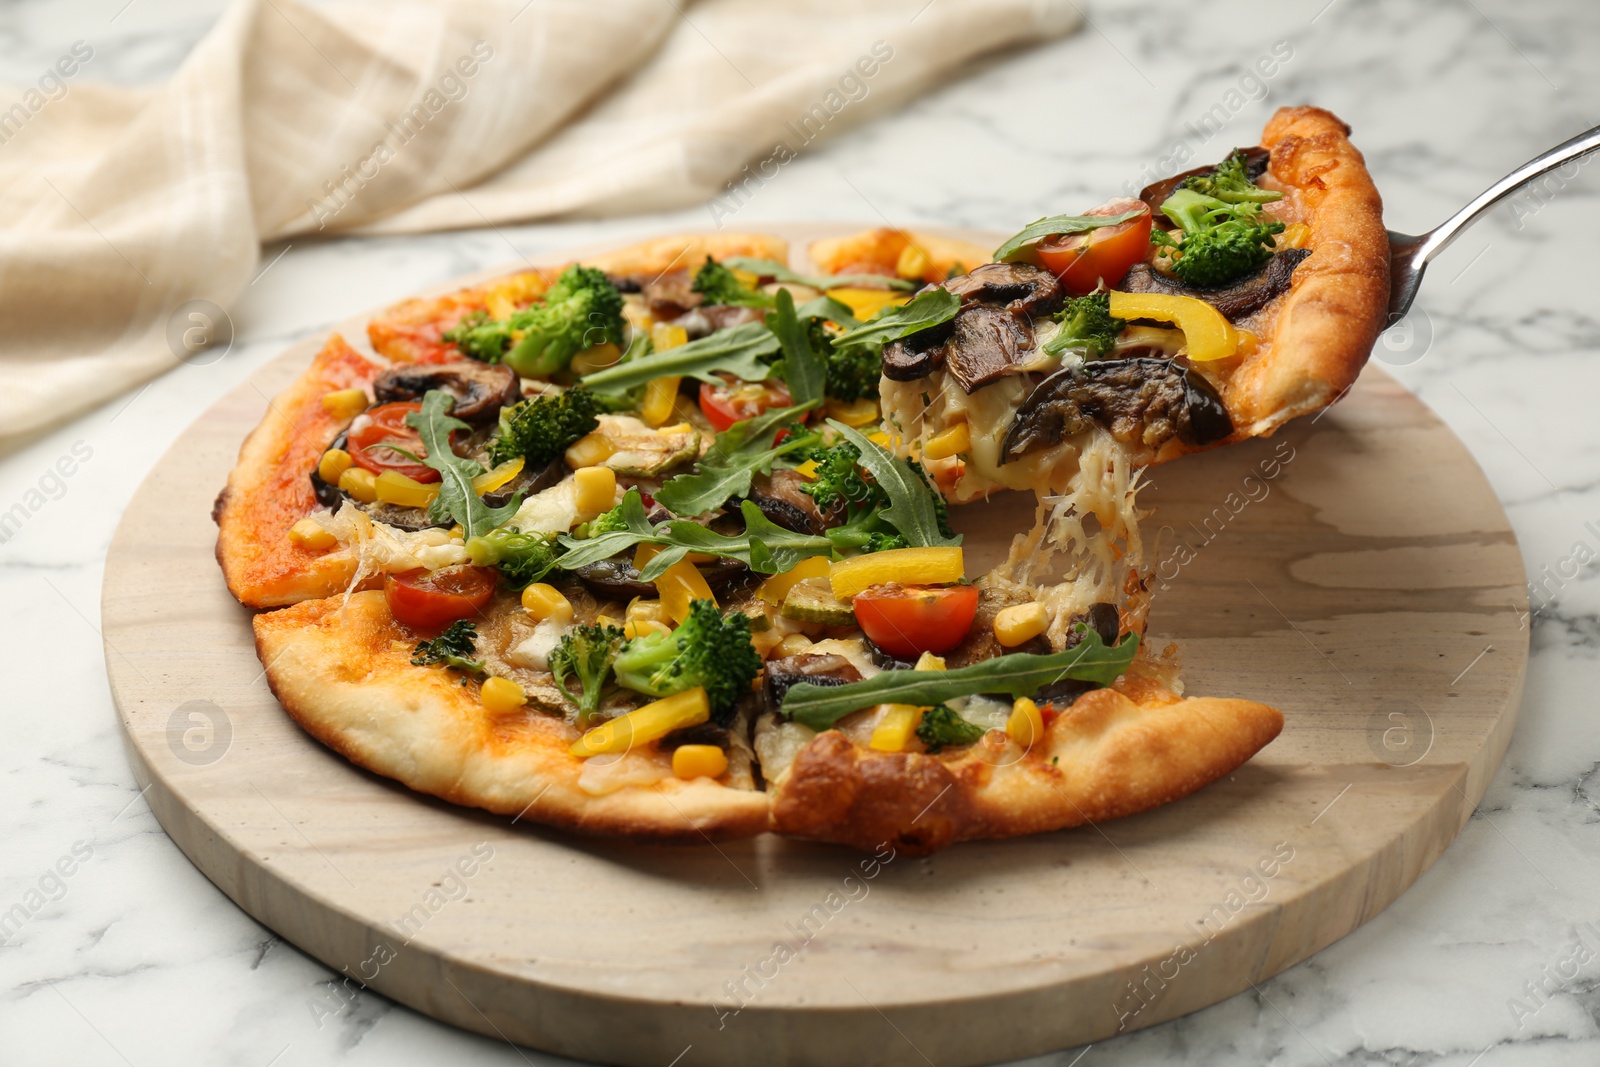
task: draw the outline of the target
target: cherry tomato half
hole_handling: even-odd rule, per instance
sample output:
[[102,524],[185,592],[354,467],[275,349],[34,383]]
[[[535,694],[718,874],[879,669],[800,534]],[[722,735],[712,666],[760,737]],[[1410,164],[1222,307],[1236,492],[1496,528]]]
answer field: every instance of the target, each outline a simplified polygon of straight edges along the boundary
[[1104,226],[1085,233],[1047,238],[1035,248],[1040,265],[1056,274],[1071,295],[1080,296],[1096,290],[1102,282],[1111,288],[1119,284],[1133,265],[1147,259],[1152,220],[1148,205],[1136,199],[1119,198],[1084,213],[1093,216],[1117,215],[1132,210],[1142,210],[1139,216],[1114,226]]
[[698,401],[703,413],[716,431],[724,431],[737,422],[753,418],[772,408],[783,408],[793,405],[792,397],[787,387],[781,380],[771,379],[760,382],[745,382],[724,376],[723,384],[701,383]]
[[441,478],[437,471],[409,459],[385,445],[393,444],[419,457],[427,455],[418,432],[406,424],[407,415],[421,410],[421,404],[416,402],[394,402],[375,407],[357,418],[348,435],[347,448],[355,464],[377,474],[393,470],[421,483],[436,482]]
[[397,620],[416,629],[425,630],[442,629],[454,621],[470,618],[478,614],[493,596],[497,574],[493,568],[458,565],[434,571],[421,570],[385,576],[384,589],[388,606]]
[[941,654],[959,645],[970,631],[977,609],[979,592],[976,586],[962,585],[942,587],[887,584],[870,587],[855,596],[853,604],[857,622],[867,637],[880,648],[899,659],[913,660],[923,652]]

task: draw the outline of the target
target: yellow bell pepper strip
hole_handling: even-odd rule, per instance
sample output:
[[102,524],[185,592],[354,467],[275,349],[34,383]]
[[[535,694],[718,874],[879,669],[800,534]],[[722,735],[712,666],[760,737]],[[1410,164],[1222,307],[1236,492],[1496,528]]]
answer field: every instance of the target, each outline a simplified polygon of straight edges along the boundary
[[883,705],[884,712],[869,741],[869,748],[877,751],[892,752],[903,751],[916,730],[926,709],[919,706],[900,704]]
[[832,399],[827,400],[826,411],[828,417],[835,419],[849,426],[858,428],[877,424],[882,417],[878,401],[872,398],[862,398],[857,400],[848,402]]
[[823,578],[828,576],[830,567],[829,561],[823,556],[814,556],[802,560],[793,568],[782,574],[775,575],[765,580],[756,590],[757,597],[771,604],[780,606],[792,588],[800,581],[810,578]]
[[526,462],[523,456],[516,456],[472,479],[473,490],[481,496],[501,488],[520,474]]
[[844,304],[857,319],[868,320],[881,309],[886,306],[903,304],[910,298],[910,293],[889,289],[846,287],[838,287],[827,290],[827,295]]
[[349,467],[338,477],[338,487],[362,503],[372,503],[377,501],[376,484],[376,477],[371,471],[358,467]]
[[949,429],[942,432],[930,439],[922,450],[922,457],[929,460],[945,459],[969,451],[971,447],[970,431],[966,423],[959,423]]
[[1148,319],[1173,323],[1185,334],[1188,358],[1196,363],[1222,359],[1234,355],[1238,348],[1239,340],[1237,333],[1228,321],[1215,307],[1200,299],[1178,295],[1154,293],[1128,293],[1112,291],[1110,295],[1110,315],[1127,320]]
[[904,585],[932,585],[958,583],[964,576],[963,549],[956,547],[941,547],[893,549],[863,554],[832,564],[828,574],[833,595],[841,599],[849,599],[870,586],[894,582]]
[[[681,623],[689,617],[691,603],[695,600],[708,600],[715,604],[716,599],[705,579],[688,557],[673,564],[654,582],[658,592],[662,609],[675,623]],[[643,544],[636,549],[634,564],[636,570],[642,571],[661,549],[659,545]]]
[[582,758],[611,753],[621,753],[657,740],[676,730],[706,722],[710,716],[709,701],[704,687],[694,687],[650,703],[592,729],[570,747],[570,754]]

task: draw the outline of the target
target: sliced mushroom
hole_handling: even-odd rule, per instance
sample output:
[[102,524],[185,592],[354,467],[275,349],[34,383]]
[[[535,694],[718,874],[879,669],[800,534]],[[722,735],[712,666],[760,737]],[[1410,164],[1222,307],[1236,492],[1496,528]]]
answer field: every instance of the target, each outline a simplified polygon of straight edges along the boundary
[[859,670],[843,656],[835,654],[818,654],[802,653],[768,661],[765,670],[765,694],[770,710],[777,711],[791,687],[802,682],[820,686],[838,686],[860,681],[862,677]]
[[882,375],[894,381],[912,381],[924,377],[943,366],[946,358],[946,343],[954,332],[954,321],[949,321],[892,342],[882,349]]
[[777,469],[770,476],[759,476],[753,480],[749,497],[769,520],[782,527],[803,534],[820,535],[830,528],[838,525],[844,520],[844,506],[840,501],[825,511],[819,507],[815,499],[800,487],[808,483],[802,475],[791,469]]
[[1156,449],[1174,437],[1196,447],[1223,439],[1234,431],[1231,419],[1215,389],[1194,370],[1168,360],[1142,357],[1093,361],[1060,370],[1042,381],[1018,410],[1002,444],[1003,463],[1039,448],[1049,447],[1096,424],[1106,428],[1119,442]]
[[944,282],[943,287],[961,297],[964,307],[976,304],[1007,309],[1031,315],[1053,314],[1065,304],[1066,295],[1056,275],[1031,263],[985,263],[969,273]]
[[686,268],[664,273],[643,284],[640,290],[653,316],[659,320],[670,320],[702,304],[702,295],[692,290],[692,276]]
[[510,367],[473,361],[433,365],[411,364],[394,367],[381,373],[373,383],[377,403],[420,400],[430,390],[444,391],[456,400],[450,414],[467,422],[488,422],[497,418],[501,407],[516,403],[522,398],[520,380]]
[[952,337],[945,347],[945,360],[948,372],[969,395],[1008,374],[1035,347],[1033,326],[1025,313],[1004,308],[978,305],[966,308],[957,315]]
[[[1156,225],[1164,229],[1172,230],[1176,226],[1160,212],[1160,205],[1189,177],[1207,174],[1216,168],[1218,163],[1194,168],[1147,186],[1139,193],[1139,199],[1145,202],[1150,208]],[[1229,157],[1236,153],[1244,153],[1246,175],[1255,182],[1266,172],[1270,158],[1270,150],[1257,146],[1236,148]]]
[[690,340],[698,339],[720,330],[752,322],[764,321],[766,312],[762,308],[737,305],[700,305],[670,320],[671,324],[683,327]]
[[1199,289],[1186,286],[1162,275],[1147,263],[1135,264],[1118,288],[1131,293],[1159,293],[1194,297],[1208,302],[1231,321],[1239,321],[1258,310],[1290,288],[1294,271],[1311,253],[1306,249],[1290,248],[1276,253],[1257,271],[1227,286],[1214,289]]

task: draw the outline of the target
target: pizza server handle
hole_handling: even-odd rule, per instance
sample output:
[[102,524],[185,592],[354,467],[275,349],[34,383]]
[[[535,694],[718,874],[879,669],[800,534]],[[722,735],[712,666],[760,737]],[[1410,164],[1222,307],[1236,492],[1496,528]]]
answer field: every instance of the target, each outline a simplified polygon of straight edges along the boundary
[[1413,235],[1389,231],[1391,267],[1391,290],[1389,306],[1389,323],[1393,324],[1406,314],[1413,302],[1428,262],[1449,245],[1468,227],[1493,207],[1524,185],[1554,170],[1600,150],[1600,126],[1597,126],[1535,157],[1497,181],[1443,223],[1425,234]]

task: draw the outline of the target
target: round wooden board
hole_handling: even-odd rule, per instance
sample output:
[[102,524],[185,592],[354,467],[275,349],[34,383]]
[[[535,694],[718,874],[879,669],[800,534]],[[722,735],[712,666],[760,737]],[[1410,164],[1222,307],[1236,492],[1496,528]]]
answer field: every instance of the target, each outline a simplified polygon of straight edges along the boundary
[[[1510,740],[1527,657],[1523,566],[1506,516],[1466,449],[1416,398],[1374,367],[1337,407],[1276,436],[1158,468],[1144,498],[1161,532],[1151,637],[1181,641],[1190,693],[1258,698],[1285,712],[1284,733],[1237,773],[1178,803],[1118,822],[1011,841],[957,845],[929,859],[879,856],[765,837],[705,847],[646,847],[583,839],[448,805],[357,769],[301,732],[270,696],[254,651],[248,613],[228,596],[215,563],[209,509],[245,434],[322,343],[321,335],[297,344],[199,418],[150,474],[127,509],[107,557],[103,610],[108,669],[136,773],[161,824],[194,864],[251,915],[332,967],[422,1012],[475,1031],[578,1058],[629,1065],[984,1064],[1067,1047],[1190,1012],[1248,988],[1340,938],[1393,901],[1447,846],[1479,801]],[[1032,522],[1029,498],[1016,494],[955,510],[975,574]],[[794,242],[797,267],[808,240],[861,227],[771,226]],[[339,328],[352,343],[364,344],[364,315]]]

